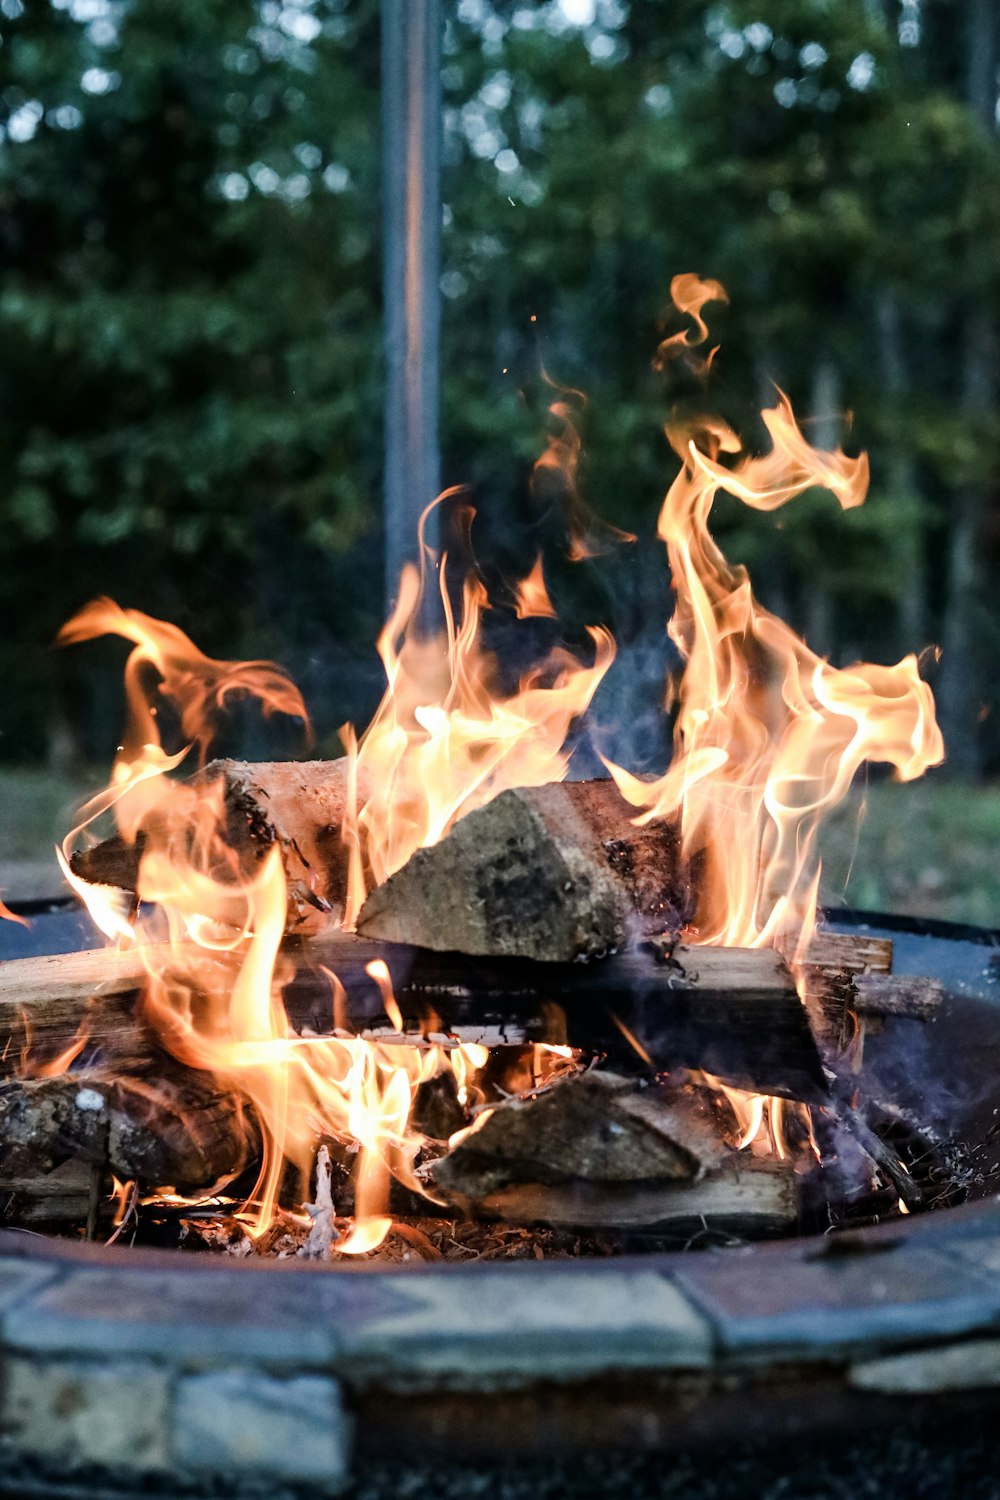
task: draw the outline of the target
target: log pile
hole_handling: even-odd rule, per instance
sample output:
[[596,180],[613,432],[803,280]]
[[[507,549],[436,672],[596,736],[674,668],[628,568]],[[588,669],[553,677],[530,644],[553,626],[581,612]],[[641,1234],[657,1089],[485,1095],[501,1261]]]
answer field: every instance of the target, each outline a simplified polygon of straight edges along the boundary
[[[216,761],[201,777],[222,784],[228,844],[247,876],[275,843],[282,851],[290,889],[283,999],[292,1029],[317,1035],[348,1032],[404,1046],[431,1036],[519,1053],[539,1042],[571,1047],[601,1068],[572,1075],[524,1099],[503,1099],[500,1068],[486,1071],[492,1112],[478,1116],[451,1151],[427,1164],[435,1193],[455,1209],[517,1222],[592,1227],[681,1226],[705,1222],[753,1235],[788,1230],[799,1212],[793,1162],[737,1151],[718,1085],[822,1108],[844,1121],[878,1171],[914,1207],[912,1190],[869,1127],[855,1097],[863,1036],[893,1018],[932,1019],[943,995],[933,982],[892,974],[892,944],[863,934],[817,934],[797,979],[776,951],[683,946],[677,936],[691,910],[690,872],[683,869],[675,830],[662,822],[639,827],[611,781],[557,784],[506,793],[462,819],[440,844],[418,852],[364,903],[356,935],[333,930],[326,914],[343,903],[347,864],[340,829],[348,789],[345,762],[254,766]],[[0,1086],[0,1195],[15,1195],[24,1219],[59,1216],[92,1195],[95,1171],[194,1191],[240,1171],[260,1142],[240,1096],[165,1056],[143,1021],[139,997],[148,968],[139,955],[101,950],[0,964],[0,1013],[8,1077]],[[73,857],[78,875],[134,891],[142,846],[112,840]],[[451,1095],[421,1100],[423,1119],[439,1121],[441,1136],[466,1122]],[[230,961],[200,956],[199,984],[227,994],[233,978]],[[398,1013],[389,1023],[381,990],[367,970],[375,957],[389,970]],[[58,1055],[75,1055],[66,1072],[43,1076]],[[335,1004],[328,972],[344,987]]]

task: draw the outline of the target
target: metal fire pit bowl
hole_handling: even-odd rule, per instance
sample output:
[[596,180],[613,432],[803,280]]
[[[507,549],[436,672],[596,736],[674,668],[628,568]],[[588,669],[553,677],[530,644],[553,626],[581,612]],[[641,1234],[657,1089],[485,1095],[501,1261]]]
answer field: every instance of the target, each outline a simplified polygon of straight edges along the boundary
[[[828,925],[892,936],[896,972],[938,977],[948,996],[934,1024],[897,1020],[866,1046],[866,1071],[919,1111],[923,1125],[970,1141],[967,1204],[866,1229],[758,1246],[599,1260],[393,1266],[260,1262],[70,1243],[16,1231],[0,1232],[0,1492],[11,1495],[380,1496],[658,1496],[708,1500],[735,1495],[809,1497],[873,1495],[996,1497],[1000,1492],[992,1442],[1000,1401],[1000,933],[945,924],[838,911]],[[32,929],[0,923],[1,957],[93,945],[86,918],[68,902],[18,908],[33,918]]]

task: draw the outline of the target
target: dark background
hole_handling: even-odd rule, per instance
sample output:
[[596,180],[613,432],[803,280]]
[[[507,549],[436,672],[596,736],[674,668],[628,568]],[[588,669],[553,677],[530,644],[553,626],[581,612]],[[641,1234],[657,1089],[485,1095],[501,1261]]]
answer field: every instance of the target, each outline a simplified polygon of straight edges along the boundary
[[[709,5],[688,0],[460,0],[444,5],[443,482],[469,484],[478,513],[473,536],[503,618],[506,584],[542,550],[569,644],[587,621],[610,623],[625,650],[661,636],[668,600],[660,550],[648,543],[674,466],[661,429],[677,396],[651,368],[674,273],[691,269],[726,283],[732,305],[708,310],[721,349],[709,398],[752,443],[764,444],[756,411],[783,385],[814,438],[871,450],[873,481],[869,505],[845,516],[828,495],[810,495],[768,518],[719,500],[718,529],[730,554],[749,562],[759,594],[837,662],[944,646],[933,675],[954,778],[978,779],[1000,766],[996,660],[1000,639],[997,370],[1000,198],[997,99],[1000,28],[993,0],[777,0]],[[379,82],[379,6],[367,0],[0,0],[0,672],[0,760],[66,772],[109,758],[120,730],[120,643],[53,651],[59,623],[97,592],[178,623],[213,656],[276,656],[300,680],[327,752],[345,718],[366,720],[380,689],[372,643],[382,619]],[[597,513],[648,541],[572,567],[528,482],[545,432],[550,379],[584,391],[582,488]]]

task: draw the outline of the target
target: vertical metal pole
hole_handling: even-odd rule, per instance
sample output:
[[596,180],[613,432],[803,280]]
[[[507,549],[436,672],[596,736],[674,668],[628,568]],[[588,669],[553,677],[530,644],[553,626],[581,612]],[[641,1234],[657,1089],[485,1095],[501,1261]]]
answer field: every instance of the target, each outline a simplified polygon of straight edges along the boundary
[[[382,0],[383,292],[384,343],[386,364],[384,517],[385,525],[385,587],[388,605],[395,599],[402,563],[417,556],[417,524],[422,511],[440,490],[440,462],[438,445],[440,286],[441,30],[440,0]],[[432,518],[425,535],[433,545],[436,532]]]

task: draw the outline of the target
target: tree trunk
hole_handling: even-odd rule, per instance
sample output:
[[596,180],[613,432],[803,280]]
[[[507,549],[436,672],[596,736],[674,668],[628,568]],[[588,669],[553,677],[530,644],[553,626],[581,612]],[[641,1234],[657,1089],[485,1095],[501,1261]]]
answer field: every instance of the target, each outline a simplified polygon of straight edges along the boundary
[[[923,520],[915,513],[906,514],[908,507],[915,511],[919,490],[914,450],[895,430],[886,447],[886,486],[890,503],[904,508],[893,541],[900,592],[896,600],[897,655],[901,656],[926,644],[930,615],[928,602]],[[898,412],[911,397],[903,348],[900,310],[897,298],[889,288],[883,287],[876,293],[875,318],[879,341],[879,363],[885,394]]]
[[[965,481],[955,495],[949,533],[940,712],[951,774],[961,780],[973,780],[982,771],[982,750],[978,726],[982,685],[981,621],[984,593],[982,562],[983,531],[996,469],[995,455],[989,455],[976,474]],[[995,324],[982,272],[977,276],[976,247],[970,245],[967,302],[961,322],[962,336],[961,408],[969,433],[982,442],[994,417],[999,385]],[[996,133],[996,81],[1000,34],[994,0],[966,0],[966,101],[986,132]]]

